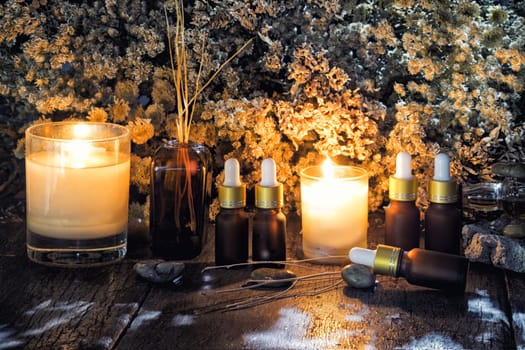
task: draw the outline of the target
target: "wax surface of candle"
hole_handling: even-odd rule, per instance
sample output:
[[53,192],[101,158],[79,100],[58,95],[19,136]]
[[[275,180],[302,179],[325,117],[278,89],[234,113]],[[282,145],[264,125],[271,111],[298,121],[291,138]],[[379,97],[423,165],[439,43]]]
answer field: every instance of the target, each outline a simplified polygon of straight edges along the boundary
[[127,226],[128,212],[129,175],[130,167],[129,157],[121,155],[120,160],[116,160],[114,154],[110,156],[105,154],[102,150],[95,149],[91,155],[78,156],[64,157],[64,154],[42,152],[33,154],[31,159],[26,159],[26,170],[29,174],[27,183],[28,229],[33,232],[48,237],[71,239],[89,239],[109,236],[125,231]]

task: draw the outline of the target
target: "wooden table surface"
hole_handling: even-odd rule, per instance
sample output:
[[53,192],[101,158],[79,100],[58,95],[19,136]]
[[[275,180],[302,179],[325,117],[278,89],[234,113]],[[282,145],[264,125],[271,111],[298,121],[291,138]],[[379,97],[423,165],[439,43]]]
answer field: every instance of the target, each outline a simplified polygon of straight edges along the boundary
[[[133,271],[133,264],[149,256],[148,244],[140,232],[130,232],[128,256],[121,262],[101,268],[83,269],[60,269],[37,265],[27,260],[25,253],[25,230],[23,221],[0,224],[0,349],[327,349],[525,349],[525,302],[521,296],[525,286],[523,275],[496,269],[488,265],[471,264],[465,294],[460,296],[448,296],[437,291],[411,285],[404,280],[377,275],[377,286],[373,289],[359,290],[346,287],[337,273],[327,279],[298,283],[294,288],[277,299],[261,305],[236,310],[231,307],[250,301],[260,301],[265,297],[280,292],[276,290],[250,290],[238,292],[223,292],[241,286],[249,276],[250,269],[202,271],[204,267],[213,265],[213,239],[209,239],[202,254],[196,259],[187,262],[182,285],[155,285],[138,278]],[[369,245],[373,247],[384,240],[384,222],[381,213],[370,214]],[[290,217],[288,232],[288,258],[296,258],[300,240],[298,218]],[[299,275],[325,271],[339,272],[342,266],[303,264],[288,267]]]

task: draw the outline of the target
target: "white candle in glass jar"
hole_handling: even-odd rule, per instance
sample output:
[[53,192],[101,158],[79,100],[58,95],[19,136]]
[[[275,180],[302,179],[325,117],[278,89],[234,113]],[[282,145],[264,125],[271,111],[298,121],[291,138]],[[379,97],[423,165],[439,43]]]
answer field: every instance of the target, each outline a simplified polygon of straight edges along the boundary
[[306,258],[311,258],[329,256],[347,256],[349,250],[353,247],[366,247],[367,241],[368,217],[368,179],[367,172],[361,168],[349,166],[334,166],[328,159],[323,166],[315,166],[304,169],[301,173],[301,206],[303,245],[303,252]]
[[63,143],[53,151],[48,150],[34,153],[26,160],[27,224],[29,231],[43,236],[64,239],[89,239],[102,238],[127,231],[130,166],[129,154],[116,152],[108,152],[103,148],[98,148],[86,140],[74,140],[67,143]]

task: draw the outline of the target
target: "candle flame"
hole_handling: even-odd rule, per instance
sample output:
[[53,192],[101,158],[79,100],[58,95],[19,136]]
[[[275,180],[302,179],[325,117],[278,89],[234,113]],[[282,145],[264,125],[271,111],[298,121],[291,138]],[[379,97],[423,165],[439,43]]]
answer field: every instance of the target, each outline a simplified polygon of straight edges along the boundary
[[327,179],[333,179],[334,177],[335,169],[334,164],[329,157],[323,162],[322,167],[322,169],[323,177]]
[[74,141],[64,145],[61,149],[62,153],[61,159],[64,164],[67,164],[73,168],[84,168],[92,152],[91,147],[87,142],[79,140],[74,140]]
[[101,153],[106,150],[103,148],[94,146],[88,139],[91,134],[91,131],[89,126],[85,124],[74,124],[72,131],[72,140],[63,144],[60,149],[61,155],[62,166],[66,166],[74,168],[84,168],[92,164]]
[[86,139],[87,135],[88,137],[90,133],[89,127],[85,124],[75,124],[73,127],[73,133],[74,139]]

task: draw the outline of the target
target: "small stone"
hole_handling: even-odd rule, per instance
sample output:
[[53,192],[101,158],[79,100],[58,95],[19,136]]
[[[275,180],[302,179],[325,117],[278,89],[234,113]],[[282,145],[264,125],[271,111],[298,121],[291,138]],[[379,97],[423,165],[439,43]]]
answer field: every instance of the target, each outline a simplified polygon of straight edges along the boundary
[[264,285],[264,287],[279,288],[288,286],[293,282],[289,281],[280,281],[297,277],[296,274],[288,270],[272,268],[260,268],[254,270],[251,274],[252,282],[264,282],[268,281],[268,283]]
[[134,265],[134,271],[141,277],[151,282],[158,283],[164,283],[171,282],[176,284],[180,283],[182,277],[182,273],[185,267],[184,263],[170,261],[166,261],[159,259],[153,260],[147,260],[139,262]]
[[371,287],[375,285],[375,277],[371,270],[367,266],[359,264],[349,264],[344,267],[341,272],[342,279],[351,287],[358,288],[367,288]]
[[506,269],[520,273],[525,273],[525,240],[508,237],[501,234],[501,232],[494,232],[488,223],[480,223],[476,224],[471,224],[463,226],[462,233],[462,238],[464,250],[464,255],[472,262],[480,262],[490,264],[499,268]]

